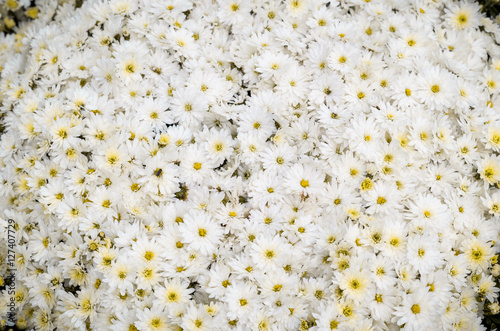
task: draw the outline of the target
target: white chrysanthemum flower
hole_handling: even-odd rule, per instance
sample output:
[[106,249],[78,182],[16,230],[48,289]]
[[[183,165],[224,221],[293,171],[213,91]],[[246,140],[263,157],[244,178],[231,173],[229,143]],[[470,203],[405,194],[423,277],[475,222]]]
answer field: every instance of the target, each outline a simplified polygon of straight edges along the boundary
[[111,290],[118,289],[121,294],[129,293],[133,292],[133,286],[135,278],[135,267],[127,262],[125,258],[119,258],[116,262],[112,263],[111,269],[106,272],[104,276],[104,280],[109,286]]
[[374,289],[370,275],[370,274],[364,271],[360,271],[353,268],[349,268],[338,274],[337,276],[340,288],[344,291],[348,298],[359,304],[363,304],[372,298]]
[[437,268],[442,266],[444,262],[442,256],[442,254],[439,248],[439,243],[435,235],[424,235],[422,236],[412,236],[408,239],[408,243],[407,247],[408,251],[407,256],[409,264],[422,274],[425,274],[433,271]]
[[137,288],[144,290],[150,290],[154,287],[160,282],[162,278],[161,271],[158,266],[152,263],[148,263],[142,262],[137,265],[136,270],[137,270],[136,275],[136,282]]
[[468,266],[472,270],[481,271],[486,269],[490,264],[490,260],[493,256],[494,252],[490,244],[474,238],[475,239],[470,239],[463,242],[462,246]]
[[481,16],[480,15],[480,7],[475,2],[465,1],[461,3],[450,3],[445,10],[446,15],[445,16],[447,24],[452,28],[458,30],[473,28],[477,27],[480,23]]
[[489,194],[486,194],[486,198],[480,198],[483,202],[484,207],[488,208],[488,212],[493,215],[496,216],[500,216],[500,192],[496,191],[498,192],[496,192],[490,196]]
[[143,236],[138,238],[132,244],[132,250],[130,258],[134,259],[138,264],[142,263],[146,263],[157,264],[161,261],[160,255],[160,251],[158,243],[156,240],[148,240],[147,236]]
[[423,103],[434,109],[440,110],[451,107],[455,99],[458,98],[459,93],[456,81],[456,76],[447,71],[436,66],[425,66],[418,76],[418,83],[419,85],[417,95]]
[[273,270],[281,266],[284,261],[284,258],[287,254],[287,250],[290,246],[280,237],[258,237],[251,245],[251,251],[250,255],[253,261],[259,269],[269,269]]
[[436,313],[436,304],[430,295],[426,288],[418,288],[413,292],[405,296],[400,306],[396,307],[392,321],[396,322],[399,326],[404,325],[404,330],[421,330],[422,327],[426,328],[436,324],[439,317]]
[[198,250],[203,254],[208,256],[214,253],[215,250],[221,239],[223,232],[221,227],[205,212],[190,212],[184,216],[183,223],[179,224],[179,229],[182,235],[184,242],[189,243],[189,247],[193,249]]
[[492,156],[486,156],[486,157],[478,161],[478,171],[481,177],[486,183],[490,184],[494,184],[500,181],[500,158]]
[[167,314],[161,307],[157,306],[152,306],[154,307],[144,309],[137,312],[137,321],[135,324],[139,330],[156,331],[169,329]]
[[370,303],[369,307],[374,319],[380,321],[384,321],[389,320],[394,312],[395,307],[398,301],[397,297],[395,296],[396,292],[396,288],[390,287],[384,290],[376,290],[374,297]]
[[155,293],[156,300],[160,305],[164,305],[167,307],[171,307],[180,306],[186,303],[190,300],[193,289],[188,288],[189,284],[184,281],[180,281],[176,279],[173,279],[165,282]]
[[413,226],[417,227],[420,226],[428,227],[432,226],[437,231],[445,231],[451,223],[452,219],[452,215],[446,205],[442,204],[439,199],[430,194],[428,195],[419,195],[414,200],[409,202],[409,208],[408,217],[412,222]]
[[300,194],[304,196],[311,194],[313,195],[320,191],[324,183],[324,179],[321,173],[310,165],[299,164],[295,164],[295,165],[286,170],[286,175],[284,183],[285,187],[293,193]]
[[207,312],[203,304],[196,305],[192,304],[187,308],[187,312],[182,317],[182,328],[188,330],[211,330],[213,327],[213,321],[211,317]]
[[244,316],[248,316],[248,314],[254,313],[257,308],[259,299],[258,299],[256,286],[251,283],[245,283],[240,281],[235,283],[229,287],[228,292],[224,300],[228,305],[228,317],[234,319],[243,318]]
[[175,164],[167,163],[162,158],[157,156],[146,161],[146,167],[140,170],[141,177],[136,182],[142,186],[140,188],[153,195],[160,194],[169,196],[178,191],[178,177],[177,179],[178,168]]

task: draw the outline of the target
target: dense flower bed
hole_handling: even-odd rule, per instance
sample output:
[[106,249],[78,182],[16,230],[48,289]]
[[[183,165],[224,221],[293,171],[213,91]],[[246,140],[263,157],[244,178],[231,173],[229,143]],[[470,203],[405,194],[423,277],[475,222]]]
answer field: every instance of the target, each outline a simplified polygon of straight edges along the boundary
[[[0,317],[8,324],[11,297],[18,326],[47,330],[302,330],[482,330],[483,313],[497,314],[500,235],[500,27],[482,14],[474,2],[452,1],[201,0],[197,1],[95,0],[62,4],[7,0],[3,5],[32,19],[18,22],[4,14],[3,27],[10,32],[0,35],[0,97],[5,131],[0,140],[0,236],[1,272]],[[15,282],[8,267],[8,222],[15,222]]]

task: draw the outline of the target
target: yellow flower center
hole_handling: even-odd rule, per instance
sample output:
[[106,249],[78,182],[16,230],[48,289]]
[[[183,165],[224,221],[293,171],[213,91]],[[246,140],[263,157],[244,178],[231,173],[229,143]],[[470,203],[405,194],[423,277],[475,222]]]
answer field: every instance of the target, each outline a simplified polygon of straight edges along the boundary
[[411,311],[415,314],[419,314],[421,309],[420,308],[418,304],[414,304],[411,308]]
[[144,257],[147,261],[151,261],[153,259],[154,255],[154,253],[149,251],[147,251],[144,256]]

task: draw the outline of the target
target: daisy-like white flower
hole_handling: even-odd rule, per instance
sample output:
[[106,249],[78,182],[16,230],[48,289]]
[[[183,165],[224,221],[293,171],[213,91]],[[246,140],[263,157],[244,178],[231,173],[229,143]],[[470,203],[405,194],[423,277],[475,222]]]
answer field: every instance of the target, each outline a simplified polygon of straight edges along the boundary
[[477,27],[480,23],[481,19],[480,12],[480,7],[476,3],[469,1],[465,1],[460,3],[450,3],[445,10],[446,15],[445,16],[447,24],[453,29],[460,30],[466,29],[473,28]]
[[364,303],[371,299],[374,294],[374,288],[370,274],[368,272],[357,270],[353,268],[348,268],[342,272],[337,275],[339,285],[344,292],[350,299],[359,304]]
[[144,290],[150,290],[157,285],[160,281],[162,276],[161,271],[158,266],[151,263],[142,262],[137,265],[136,271],[136,283],[138,288]]
[[270,269],[272,270],[278,268],[284,261],[284,259],[287,254],[287,249],[289,248],[289,244],[285,242],[283,238],[278,236],[272,237],[266,236],[262,236],[256,239],[251,245],[251,251],[250,255],[254,263],[261,269]]
[[242,318],[250,313],[254,313],[257,307],[258,303],[257,289],[255,285],[239,281],[231,285],[228,290],[225,300],[227,302],[229,311],[228,312],[228,316],[232,319]]
[[495,216],[500,216],[500,192],[496,190],[496,192],[491,195],[491,197],[487,192],[486,194],[486,198],[481,198],[482,202],[483,200],[483,205],[487,208],[489,213],[494,215]]
[[467,263],[470,269],[479,271],[484,270],[490,265],[490,260],[493,256],[493,250],[490,244],[475,238],[464,241],[462,245],[462,249],[464,252]]
[[477,293],[481,296],[479,297],[486,298],[489,302],[494,302],[495,300],[498,296],[498,292],[500,292],[500,290],[496,285],[496,284],[491,275],[486,276],[488,277],[482,277],[477,287]]
[[159,99],[154,99],[150,97],[149,98],[145,98],[141,106],[138,110],[138,116],[139,120],[145,122],[147,125],[155,130],[159,130],[164,127],[165,124],[173,124],[174,122],[173,117],[171,113],[167,111],[169,105],[163,100]]
[[54,231],[53,225],[46,224],[42,221],[39,225],[39,229],[33,231],[30,240],[30,244],[33,248],[35,253],[32,257],[40,262],[44,262],[51,258],[54,254],[53,249],[57,240],[58,242],[57,235]]
[[287,0],[286,3],[286,9],[290,16],[295,17],[299,17],[303,15],[308,12],[310,4],[311,3],[307,0]]
[[254,199],[258,203],[276,203],[282,201],[284,196],[284,192],[282,184],[279,177],[275,176],[272,172],[263,171],[252,177],[250,185],[251,190],[249,196]]
[[240,133],[239,137],[243,138],[240,147],[241,152],[240,159],[242,163],[249,164],[253,164],[259,159],[259,155],[263,150],[265,146],[265,142],[264,138],[260,137],[255,133],[243,134],[245,133]]
[[187,312],[182,317],[182,328],[188,330],[211,330],[213,326],[212,323],[212,319],[210,315],[206,311],[203,305],[197,305],[192,304],[187,308]]
[[478,171],[480,175],[481,179],[482,179],[488,184],[494,184],[500,181],[500,158],[497,156],[488,156],[478,162]]
[[286,171],[285,176],[284,186],[293,193],[300,194],[304,196],[311,194],[313,195],[320,191],[323,185],[324,181],[323,174],[316,169],[312,165],[299,163],[292,166]]
[[35,312],[34,321],[35,324],[37,328],[38,329],[42,331],[48,331],[53,330],[54,327],[51,316],[50,311],[49,311],[45,309],[40,309]]
[[283,53],[279,52],[264,52],[258,59],[256,66],[256,71],[260,73],[263,79],[268,79],[272,77],[277,75],[287,67],[292,61],[289,56]]
[[345,94],[344,99],[350,104],[364,112],[368,110],[371,105],[377,102],[376,94],[373,93],[373,86],[368,81],[362,80],[355,80],[351,83],[347,83],[345,87]]
[[116,60],[116,66],[117,72],[119,77],[126,82],[137,80],[141,77],[141,73],[143,70],[144,66],[140,59],[132,54],[121,54]]
[[388,288],[392,287],[396,280],[396,273],[392,264],[391,264],[389,259],[379,255],[375,260],[373,264],[370,268],[372,272],[373,276],[373,280],[379,290],[385,291]]
[[100,149],[98,153],[97,164],[101,167],[112,170],[120,169],[121,165],[125,162],[125,157],[126,153],[125,146],[121,145],[116,138],[112,141],[108,141],[104,147]]
[[105,187],[98,187],[94,192],[90,198],[92,199],[92,204],[94,211],[95,211],[104,216],[108,219],[110,219],[117,216],[116,208],[116,204],[118,199],[116,193],[110,190]]
[[92,321],[94,321],[96,317],[97,313],[96,307],[99,296],[99,292],[97,292],[93,289],[86,288],[79,292],[78,297],[70,296],[66,296],[66,300],[69,310],[64,311],[63,315],[70,317],[72,322],[74,323],[74,327],[84,327],[85,322],[88,318]]
[[222,101],[228,101],[231,97],[231,83],[225,80],[221,74],[214,70],[203,70],[196,68],[190,75],[186,84],[188,89],[194,93],[198,91],[204,94],[208,102],[213,104]]
[[400,305],[396,307],[392,321],[397,323],[400,326],[404,325],[404,330],[412,331],[413,330],[420,330],[424,328],[430,327],[436,323],[439,317],[436,313],[436,304],[429,293],[426,288],[419,288],[411,293],[406,295]]
[[260,154],[264,169],[265,169],[273,173],[279,173],[285,170],[290,164],[296,160],[296,148],[286,143],[276,145],[266,145]]
[[171,109],[172,118],[177,122],[183,123],[186,125],[196,125],[203,120],[208,104],[204,95],[199,92],[193,92],[186,88],[174,90]]
[[206,142],[204,143],[209,159],[213,161],[215,164],[219,165],[232,154],[234,142],[231,136],[229,131],[225,129],[219,130],[212,129],[208,130],[204,129],[203,133],[203,137],[206,138]]
[[230,286],[234,281],[234,277],[230,277],[231,269],[227,265],[221,264],[217,264],[210,267],[210,272],[207,276],[207,281],[206,279],[207,287],[207,293],[212,297],[216,298],[220,298],[226,294],[228,286]]
[[492,125],[489,125],[487,129],[486,139],[484,139],[486,143],[485,147],[493,150],[497,152],[500,151],[500,127]]
[[278,75],[276,79],[277,83],[276,90],[282,95],[283,99],[287,100],[290,105],[294,105],[300,102],[308,92],[308,80],[307,73],[299,65],[294,64],[287,67],[287,71],[284,71]]
[[374,184],[373,189],[366,192],[366,198],[368,201],[368,206],[367,213],[371,214],[375,213],[384,214],[388,214],[397,210],[402,207],[400,201],[400,195],[395,184],[390,185],[385,183],[378,182]]
[[344,74],[350,71],[357,64],[359,57],[359,53],[357,50],[357,45],[350,43],[337,43],[330,53],[328,57],[328,66],[333,70],[339,71],[340,73]]
[[168,163],[161,157],[158,156],[150,159],[146,162],[146,167],[140,171],[141,176],[137,181],[141,188],[153,195],[157,195],[159,193],[163,195],[171,195],[178,190],[178,180],[177,175],[178,171],[178,167],[172,163]]
[[62,229],[66,229],[71,232],[76,230],[78,227],[78,223],[85,217],[86,209],[84,205],[77,199],[75,199],[73,195],[67,195],[61,203],[56,210],[57,214],[60,215],[60,221],[57,226]]
[[54,124],[50,129],[52,136],[52,140],[55,147],[64,148],[68,148],[76,145],[76,140],[80,130],[81,130],[81,126],[72,126],[70,120],[67,118],[58,118],[54,123]]
[[121,294],[130,293],[133,291],[133,282],[135,279],[135,267],[127,263],[126,258],[118,258],[118,260],[112,264],[111,269],[107,271],[104,275],[104,280],[109,286],[111,290],[118,289]]
[[189,247],[196,250],[199,250],[202,254],[209,255],[214,252],[222,237],[223,231],[221,227],[211,219],[211,217],[207,213],[200,211],[193,211],[186,214],[179,228],[183,238],[183,242],[189,243]]
[[[317,77],[314,75],[310,84],[311,92],[309,97],[311,101],[317,104],[321,107],[326,105],[323,103],[339,102],[344,92],[343,89],[343,82],[340,76],[327,74],[323,74]],[[324,67],[326,65],[322,62]]]
[[394,287],[390,287],[384,290],[376,289],[374,297],[369,305],[370,310],[375,320],[384,321],[390,319],[394,311],[394,309],[397,303],[397,299],[395,295],[396,291]]
[[166,307],[171,308],[187,303],[191,297],[191,293],[195,290],[188,288],[189,284],[184,281],[179,280],[174,278],[174,279],[166,281],[158,287],[158,291],[155,291],[156,302],[157,302],[159,306],[165,305]]
[[132,243],[132,255],[131,257],[139,263],[146,263],[157,264],[160,260],[160,255],[159,246],[155,239],[149,240],[146,236],[142,236]]
[[408,243],[407,247],[408,251],[407,255],[409,264],[422,274],[428,273],[434,271],[436,267],[441,267],[444,263],[436,236],[426,235],[421,236],[412,236],[408,239]]
[[186,148],[185,157],[181,160],[179,177],[183,178],[187,185],[189,187],[193,185],[200,184],[206,179],[210,172],[215,166],[213,162],[209,160],[206,151],[199,146],[191,145]]
[[345,136],[348,140],[352,150],[354,151],[364,159],[371,158],[378,149],[379,149],[382,132],[372,117],[366,118],[364,114],[353,118],[350,123],[349,128],[345,131]]
[[455,99],[458,98],[459,93],[455,76],[449,72],[436,66],[426,65],[423,70],[419,73],[417,78],[418,84],[418,89],[416,95],[425,104],[434,109],[441,110],[451,107]]
[[167,315],[165,311],[161,307],[157,306],[153,306],[153,307],[142,310],[137,312],[137,321],[135,324],[139,330],[156,331],[162,330],[166,330],[169,328]]
[[409,207],[408,218],[412,220],[412,224],[416,226],[431,226],[437,230],[440,231],[446,230],[449,225],[451,224],[452,216],[446,205],[442,204],[437,198],[431,195],[419,195],[411,202],[409,202]]
[[29,294],[31,298],[31,304],[40,308],[44,310],[54,308],[56,305],[56,293],[54,287],[50,284],[38,284],[38,286],[34,286],[29,290]]
[[346,320],[346,317],[339,311],[335,305],[322,305],[318,312],[319,313],[312,313],[316,320],[317,325],[319,330],[332,330],[339,329],[342,325],[341,323]]
[[259,136],[266,139],[276,130],[272,115],[268,111],[263,108],[259,108],[255,109],[248,108],[240,111],[239,118],[240,118],[238,131],[243,133],[250,132],[254,132]]

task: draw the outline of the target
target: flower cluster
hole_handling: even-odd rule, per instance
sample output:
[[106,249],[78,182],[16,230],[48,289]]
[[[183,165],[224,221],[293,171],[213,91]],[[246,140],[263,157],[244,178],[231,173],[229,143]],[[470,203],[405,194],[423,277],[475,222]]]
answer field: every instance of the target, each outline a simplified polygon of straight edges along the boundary
[[[16,33],[0,35],[0,101],[6,131],[0,140],[0,224],[12,219],[17,222],[16,291],[18,326],[49,330],[387,330],[401,327],[405,330],[480,330],[484,301],[495,302],[499,291],[493,277],[500,275],[496,254],[500,248],[500,26],[480,14],[479,6],[468,1],[335,0],[165,0],[86,0],[80,8],[53,0],[40,3],[35,20],[16,28]],[[7,316],[7,294],[0,296],[0,318]],[[6,244],[0,245],[0,257],[5,260]],[[0,276],[7,267],[0,263]]]

